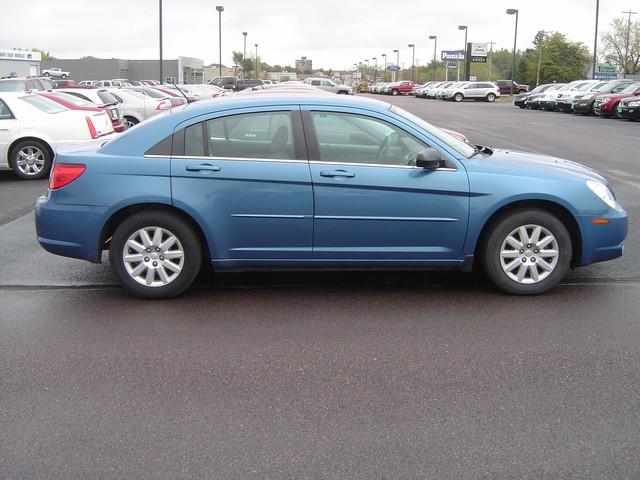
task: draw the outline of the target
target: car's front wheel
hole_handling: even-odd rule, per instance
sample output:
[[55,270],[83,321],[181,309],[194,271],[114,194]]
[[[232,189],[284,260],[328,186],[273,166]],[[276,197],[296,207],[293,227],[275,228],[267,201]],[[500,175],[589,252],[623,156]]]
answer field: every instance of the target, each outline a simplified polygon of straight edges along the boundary
[[[486,100],[489,102],[494,102],[496,99],[496,95],[493,93],[489,93],[488,95],[487,93]],[[523,108],[525,107],[520,107]]]
[[47,147],[43,142],[33,139],[28,139],[18,143],[12,148],[11,165],[16,175],[22,179],[35,180],[44,178],[48,175],[51,167],[52,157]]
[[462,101],[464,97],[462,93],[456,93],[453,98],[455,102],[460,102]]
[[531,208],[514,212],[502,218],[491,228],[482,246],[481,259],[486,273],[497,287],[509,294],[526,295],[543,293],[557,284],[565,275],[569,269],[572,256],[572,246],[570,234],[564,224],[555,216],[543,210]]
[[171,213],[160,211],[144,211],[127,218],[116,229],[111,240],[109,256],[112,271],[122,286],[130,293],[136,296],[148,298],[170,298],[180,294],[192,284],[199,272],[202,261],[202,252],[201,243],[193,228],[183,219]]

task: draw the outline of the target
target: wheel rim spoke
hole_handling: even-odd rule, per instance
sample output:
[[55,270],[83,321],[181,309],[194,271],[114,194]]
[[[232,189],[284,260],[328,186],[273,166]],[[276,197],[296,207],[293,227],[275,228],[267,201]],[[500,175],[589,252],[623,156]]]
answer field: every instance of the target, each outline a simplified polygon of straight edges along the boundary
[[500,263],[504,273],[513,281],[520,284],[534,284],[542,281],[552,274],[558,263],[560,256],[560,251],[558,242],[554,235],[544,226],[532,224],[518,226],[505,237],[499,252]]
[[146,287],[153,288],[165,286],[174,281],[179,277],[183,269],[185,258],[185,253],[179,238],[167,229],[157,226],[148,226],[133,232],[124,244],[122,260],[126,271],[133,280]]

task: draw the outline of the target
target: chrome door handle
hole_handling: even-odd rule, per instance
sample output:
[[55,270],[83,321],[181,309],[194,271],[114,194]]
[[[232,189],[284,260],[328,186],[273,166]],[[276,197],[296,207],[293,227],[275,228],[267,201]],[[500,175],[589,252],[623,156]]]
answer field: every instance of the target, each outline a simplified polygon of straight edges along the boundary
[[324,177],[346,177],[351,178],[355,177],[355,173],[349,172],[345,170],[334,170],[332,171],[324,170],[320,172],[320,175]]
[[199,171],[220,171],[221,167],[209,164],[193,164],[185,166],[185,170],[188,171],[196,172]]

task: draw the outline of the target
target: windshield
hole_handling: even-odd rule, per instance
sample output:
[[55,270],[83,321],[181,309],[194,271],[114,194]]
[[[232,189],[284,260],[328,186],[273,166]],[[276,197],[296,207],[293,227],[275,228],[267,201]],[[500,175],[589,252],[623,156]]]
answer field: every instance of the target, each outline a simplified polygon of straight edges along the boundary
[[41,96],[30,95],[28,96],[20,97],[20,99],[39,110],[49,114],[53,114],[62,112],[68,110],[67,108],[56,102]]
[[634,83],[625,88],[621,93],[634,93],[639,87],[640,89],[640,83]]
[[108,104],[119,103],[119,102],[116,97],[107,91],[105,90],[98,90],[97,94],[100,99],[104,104]]
[[22,80],[4,80],[0,82],[0,92],[25,92],[25,82]]
[[474,147],[456,138],[413,114],[395,106],[392,106],[389,110],[393,113],[398,115],[409,121],[411,123],[424,130],[453,149],[462,156],[467,157],[471,156],[475,152]]

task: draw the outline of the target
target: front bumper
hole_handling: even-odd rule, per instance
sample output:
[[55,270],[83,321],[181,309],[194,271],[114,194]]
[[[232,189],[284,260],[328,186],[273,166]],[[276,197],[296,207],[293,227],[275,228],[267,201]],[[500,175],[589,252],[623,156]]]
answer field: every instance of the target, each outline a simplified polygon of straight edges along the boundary
[[556,106],[556,110],[566,113],[570,113],[572,110],[573,101],[571,100],[561,100],[557,102]]
[[544,110],[555,111],[557,106],[557,102],[554,100],[540,100],[539,103],[539,108]]
[[611,116],[614,112],[613,111],[613,102],[602,103],[604,104],[596,103],[594,105],[594,113],[597,115],[607,116]]
[[[624,249],[624,241],[628,232],[628,213],[621,208],[618,210],[610,209],[606,215],[602,216],[580,216],[576,217],[582,234],[582,253],[579,266],[583,266],[595,263],[614,259],[622,256]],[[594,218],[609,220],[607,224],[593,224]]]
[[585,114],[589,114],[593,113],[594,100],[577,100],[573,105],[573,109],[574,113]]
[[618,112],[621,117],[625,119],[638,120],[640,119],[640,107],[621,107]]

